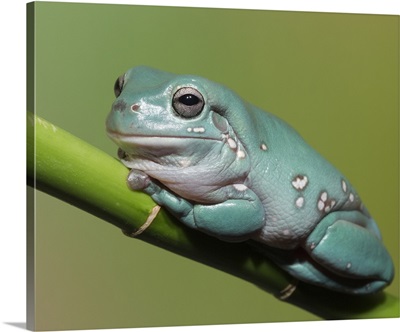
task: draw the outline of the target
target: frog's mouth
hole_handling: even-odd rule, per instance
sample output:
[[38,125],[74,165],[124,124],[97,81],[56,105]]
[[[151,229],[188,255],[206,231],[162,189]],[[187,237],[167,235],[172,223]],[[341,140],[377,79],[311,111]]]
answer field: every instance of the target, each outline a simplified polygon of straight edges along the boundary
[[107,133],[110,138],[114,141],[119,143],[123,143],[142,146],[152,146],[156,145],[161,144],[169,145],[169,143],[177,143],[181,144],[183,140],[204,140],[221,141],[224,139],[221,137],[195,136],[187,135],[182,136],[166,135],[152,135],[130,134],[122,134],[117,132],[109,131]]
[[108,136],[124,151],[128,154],[134,154],[144,150],[156,153],[167,154],[179,152],[189,149],[195,151],[196,148],[199,149],[205,145],[222,143],[224,138],[218,137],[196,136],[186,135],[182,136],[164,135],[153,135],[123,134],[116,132],[108,131]]

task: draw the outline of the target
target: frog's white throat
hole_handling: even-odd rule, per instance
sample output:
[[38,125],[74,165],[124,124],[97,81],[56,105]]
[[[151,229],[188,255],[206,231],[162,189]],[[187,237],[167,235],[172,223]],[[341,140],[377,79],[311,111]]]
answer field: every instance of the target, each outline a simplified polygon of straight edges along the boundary
[[165,153],[165,150],[161,155],[152,151],[141,149],[131,153],[120,154],[121,162],[130,169],[136,169],[142,171],[152,178],[156,179],[175,193],[187,199],[204,203],[214,203],[222,199],[215,194],[224,186],[241,181],[247,176],[248,171],[248,167],[247,163],[236,163],[237,157],[222,141],[211,141],[205,142],[201,142],[200,146],[187,147],[187,149],[179,150],[179,153],[171,151],[171,146],[168,147],[170,153]]

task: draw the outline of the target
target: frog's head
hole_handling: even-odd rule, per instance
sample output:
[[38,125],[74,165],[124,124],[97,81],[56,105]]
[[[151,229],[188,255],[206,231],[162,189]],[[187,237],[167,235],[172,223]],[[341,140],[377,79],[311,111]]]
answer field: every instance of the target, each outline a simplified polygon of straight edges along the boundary
[[245,106],[239,97],[230,90],[220,85],[200,77],[185,75],[176,75],[144,67],[135,67],[116,80],[115,87],[116,98],[106,122],[108,134],[123,151],[126,159],[143,158],[159,160],[172,155],[175,162],[183,164],[182,157],[188,163],[194,164],[206,158],[222,159],[221,163],[232,163],[236,160],[246,159],[246,151],[242,141],[239,136],[245,126],[249,127],[246,120],[247,112],[243,111]]

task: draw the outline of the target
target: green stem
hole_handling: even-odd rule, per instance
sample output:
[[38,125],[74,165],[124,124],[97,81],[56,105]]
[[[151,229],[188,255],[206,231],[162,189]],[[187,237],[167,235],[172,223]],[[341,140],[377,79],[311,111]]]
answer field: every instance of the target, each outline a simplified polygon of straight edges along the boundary
[[[128,171],[120,162],[101,151],[42,119],[28,112],[28,137],[27,148],[28,184],[33,187],[74,205],[107,221],[127,232],[133,232],[143,225],[155,205],[151,198],[144,194],[130,191],[125,183]],[[292,282],[292,278],[245,243],[227,243],[187,228],[175,220],[165,211],[161,209],[154,221],[138,238],[152,244],[221,270],[246,280],[279,297],[280,291]],[[285,301],[328,319],[399,317],[399,299],[384,292],[375,295],[358,297],[334,293],[307,285],[298,282],[295,292],[290,296]]]

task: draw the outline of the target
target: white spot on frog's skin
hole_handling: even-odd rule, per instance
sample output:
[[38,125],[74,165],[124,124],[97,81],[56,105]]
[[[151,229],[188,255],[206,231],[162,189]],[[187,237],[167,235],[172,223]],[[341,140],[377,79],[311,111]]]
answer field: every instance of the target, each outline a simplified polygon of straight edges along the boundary
[[321,193],[321,194],[317,204],[317,207],[319,211],[323,211],[326,213],[330,212],[333,207],[335,206],[336,202],[336,201],[332,199],[328,199],[328,195],[325,191]]
[[327,213],[330,211],[331,207],[329,206],[325,206],[324,212],[325,211]]
[[313,241],[310,246],[310,250],[311,250],[315,249],[316,245]]
[[244,191],[248,189],[248,187],[243,184],[234,184],[233,186],[236,190],[240,191]]
[[304,197],[301,197],[297,198],[297,199],[295,203],[295,205],[299,208],[303,207],[304,203]]
[[352,193],[350,193],[349,198],[350,202],[353,202],[354,200],[354,194]]
[[304,189],[307,185],[308,184],[308,180],[307,176],[299,175],[298,175],[291,181],[292,185],[295,189],[300,191]]
[[246,156],[244,152],[245,151],[238,150],[237,153],[237,157],[240,159],[244,159]]
[[266,151],[267,151],[268,148],[266,144],[264,143],[263,142],[260,146],[261,150]]
[[287,236],[291,234],[290,230],[288,229],[284,229],[283,232],[283,234]]
[[345,194],[347,191],[347,185],[345,181],[343,179],[341,183],[342,185],[342,189]]
[[192,132],[193,128],[189,127],[188,129],[187,127],[187,132]]
[[352,265],[350,262],[348,264],[347,262],[346,269],[350,269]]
[[326,205],[325,203],[325,207],[324,211],[327,212],[328,212],[335,206],[336,202],[335,200],[331,200],[329,205]]
[[227,142],[229,146],[231,149],[235,149],[237,148],[237,144],[236,143],[232,138],[228,138]]
[[205,128],[203,127],[195,127],[197,128],[193,128],[193,132],[198,133],[203,133],[205,132]]

